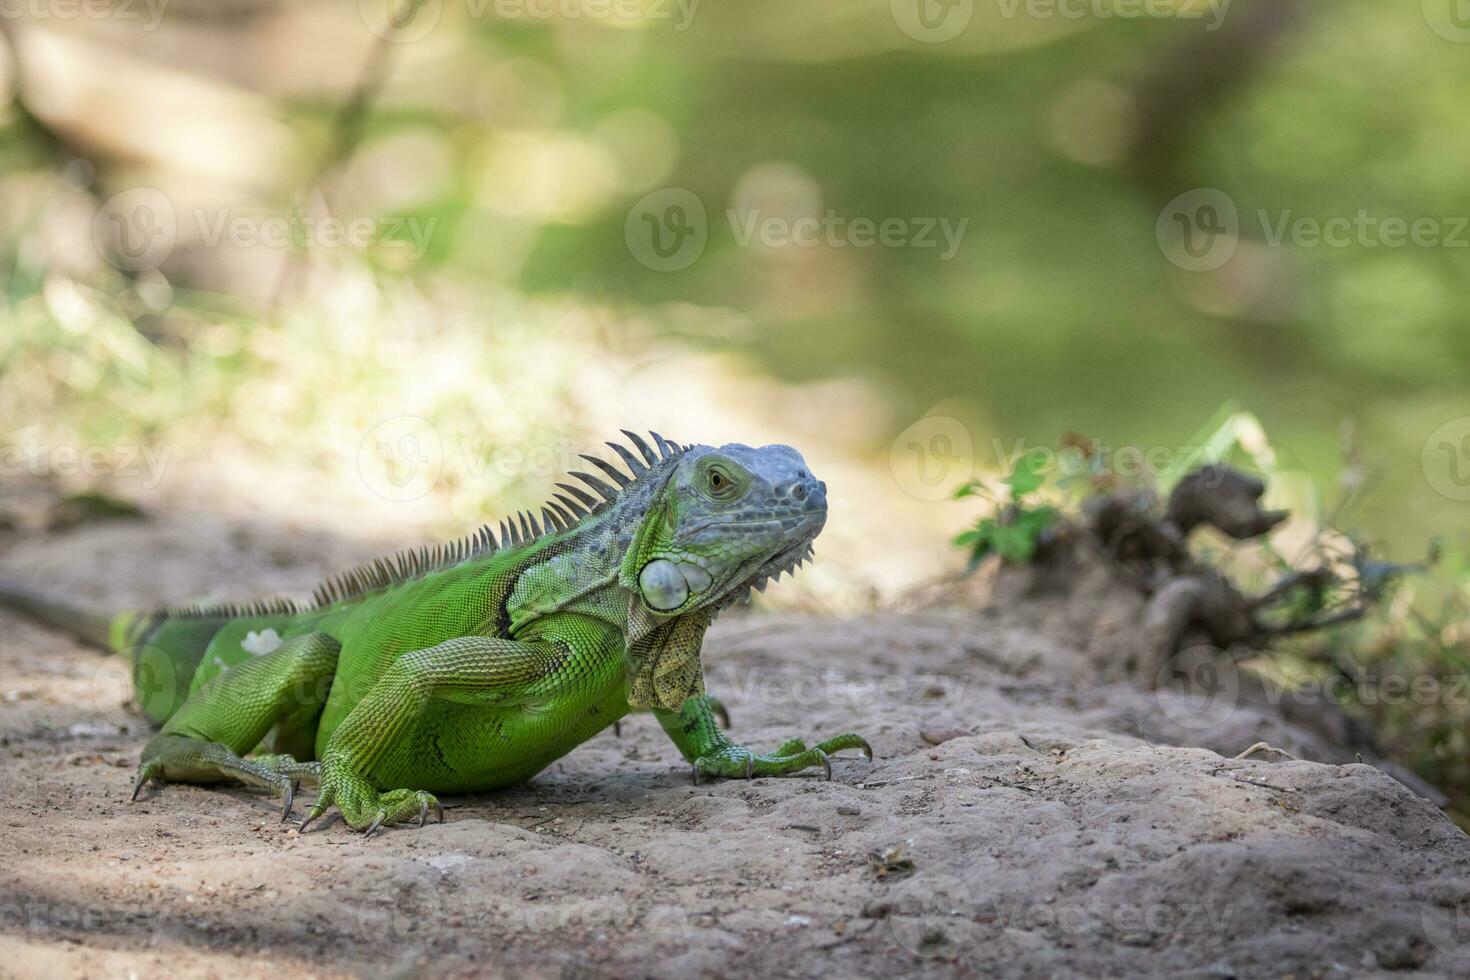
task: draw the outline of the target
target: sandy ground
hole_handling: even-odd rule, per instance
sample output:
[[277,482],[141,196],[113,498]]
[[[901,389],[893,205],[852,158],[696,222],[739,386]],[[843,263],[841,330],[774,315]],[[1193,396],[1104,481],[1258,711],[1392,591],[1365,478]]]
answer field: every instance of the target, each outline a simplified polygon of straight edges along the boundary
[[[1102,676],[1079,642],[1019,611],[932,610],[842,620],[755,613],[722,619],[705,648],[711,688],[729,702],[736,738],[758,747],[855,728],[873,741],[878,760],[835,759],[833,775],[691,784],[687,769],[650,717],[599,736],[520,790],[453,800],[446,823],[361,839],[335,820],[302,836],[278,823],[277,802],[250,791],[169,786],[128,804],[133,767],[146,735],[103,657],[9,615],[0,616],[0,793],[7,802],[0,839],[0,976],[137,977],[846,975],[1296,977],[1470,974],[1470,840],[1433,806],[1371,765],[1228,758],[1261,739],[1306,758],[1341,758],[1344,748],[1261,704],[1205,718],[1181,695]],[[197,595],[201,581],[222,595],[306,590],[324,570],[364,557],[353,544],[287,527],[252,527],[197,511],[144,521],[108,521],[53,535],[10,535],[0,569],[108,606]]]

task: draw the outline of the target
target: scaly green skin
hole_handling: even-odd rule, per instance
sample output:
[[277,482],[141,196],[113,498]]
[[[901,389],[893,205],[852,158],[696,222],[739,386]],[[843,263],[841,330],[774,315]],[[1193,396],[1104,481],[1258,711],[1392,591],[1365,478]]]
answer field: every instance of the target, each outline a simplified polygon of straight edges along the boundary
[[298,610],[283,602],[119,618],[113,625],[113,645],[132,651],[140,702],[162,730],[145,748],[133,797],[147,781],[206,783],[238,780],[281,792],[287,816],[298,780],[316,781],[321,790],[302,827],[335,804],[351,829],[371,831],[439,810],[434,794],[486,791],[523,782],[633,709],[651,709],[698,776],[774,776],[822,765],[831,777],[827,754],[852,747],[871,755],[865,740],[850,732],[808,747],[796,739],[763,756],[731,742],[715,723],[711,701],[704,696],[699,648],[717,611],[804,559],[826,518],[825,489],[791,447],[679,447],[655,435],[658,452],[629,432],[636,454],[611,443],[634,477],[592,458],[620,487],[576,473],[602,500],[572,487],[545,511],[545,531],[532,519],[503,525],[499,545],[487,530],[450,548],[358,570],[324,587],[314,608]]

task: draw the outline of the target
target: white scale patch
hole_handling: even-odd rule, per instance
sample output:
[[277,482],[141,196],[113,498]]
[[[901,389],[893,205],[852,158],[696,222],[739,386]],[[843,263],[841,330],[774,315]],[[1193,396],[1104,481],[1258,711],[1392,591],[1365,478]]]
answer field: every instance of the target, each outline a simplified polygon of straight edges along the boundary
[[241,644],[244,650],[254,656],[260,656],[271,653],[283,646],[283,640],[274,628],[269,628],[259,632],[249,631]]

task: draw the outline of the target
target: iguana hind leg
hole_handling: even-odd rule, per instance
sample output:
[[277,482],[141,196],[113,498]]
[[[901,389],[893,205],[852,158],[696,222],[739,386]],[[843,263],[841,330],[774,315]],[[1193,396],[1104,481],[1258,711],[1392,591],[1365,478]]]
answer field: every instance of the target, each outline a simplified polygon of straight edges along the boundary
[[290,639],[275,651],[228,668],[195,691],[145,747],[133,791],[134,800],[145,783],[152,781],[206,784],[234,780],[278,791],[285,800],[283,819],[289,815],[296,781],[303,774],[283,765],[279,756],[250,761],[240,757],[258,745],[277,724],[300,726],[318,714],[335,669],[340,644],[327,634],[314,633]]
[[381,790],[374,784],[375,768],[410,729],[433,698],[465,703],[512,702],[531,685],[549,675],[570,656],[568,646],[545,641],[527,642],[468,635],[400,656],[355,706],[331,736],[323,754],[319,796],[300,825],[302,830],[335,804],[350,828],[372,834],[380,827],[417,818],[421,827],[432,809],[443,821],[442,809],[432,793],[410,789]]

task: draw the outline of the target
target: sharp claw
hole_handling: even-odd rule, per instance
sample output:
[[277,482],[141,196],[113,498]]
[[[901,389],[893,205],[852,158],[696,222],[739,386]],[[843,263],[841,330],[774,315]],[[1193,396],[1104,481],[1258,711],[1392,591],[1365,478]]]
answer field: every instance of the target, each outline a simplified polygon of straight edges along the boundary
[[612,726],[615,737],[620,738],[622,734],[621,727],[621,720],[617,721],[614,721]]
[[815,750],[819,756],[825,772],[825,779],[830,782],[832,778],[832,769],[828,755],[819,749]]
[[131,795],[130,802],[136,802],[141,790],[151,777],[146,769],[140,769]]
[[297,827],[298,833],[304,833],[309,824],[321,816],[322,810],[318,810],[314,807]]
[[864,739],[859,747],[863,753],[867,761],[871,762],[874,758],[873,751],[869,743]]
[[418,828],[422,828],[426,825],[429,810],[429,806],[427,800],[421,800]]
[[692,782],[695,786],[699,785],[699,776],[700,774],[697,762],[692,764],[691,769]]
[[380,809],[371,825],[367,829],[364,834],[364,839],[370,838],[383,824],[387,815],[385,810]]
[[294,783],[288,780],[283,793],[284,801],[281,823],[285,823],[290,819],[296,787]]
[[444,808],[436,800],[434,804],[434,809],[436,813],[438,823],[443,824],[445,820]]
[[746,780],[753,780],[754,776],[754,753],[747,753],[746,768]]

